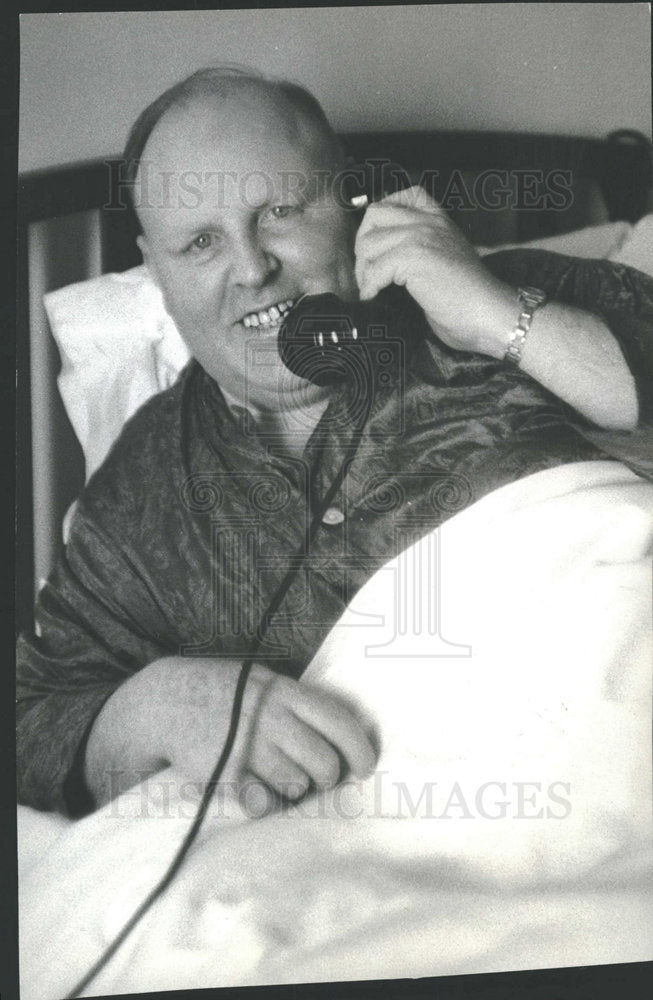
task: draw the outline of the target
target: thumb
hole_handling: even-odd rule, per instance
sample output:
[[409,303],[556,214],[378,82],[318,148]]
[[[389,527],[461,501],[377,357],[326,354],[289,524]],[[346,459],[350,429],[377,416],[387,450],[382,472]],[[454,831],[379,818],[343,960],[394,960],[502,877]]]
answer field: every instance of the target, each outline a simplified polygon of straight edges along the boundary
[[442,210],[439,204],[419,185],[414,185],[391,194],[382,199],[378,204],[387,205],[393,205],[429,211],[439,214]]

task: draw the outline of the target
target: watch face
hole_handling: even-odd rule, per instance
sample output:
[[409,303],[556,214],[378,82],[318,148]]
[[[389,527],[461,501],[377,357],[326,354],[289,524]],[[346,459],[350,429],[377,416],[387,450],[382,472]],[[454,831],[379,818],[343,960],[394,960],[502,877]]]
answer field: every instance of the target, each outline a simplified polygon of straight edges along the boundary
[[519,289],[519,295],[523,302],[530,307],[533,308],[543,304],[546,300],[547,297],[545,292],[532,286],[525,286]]

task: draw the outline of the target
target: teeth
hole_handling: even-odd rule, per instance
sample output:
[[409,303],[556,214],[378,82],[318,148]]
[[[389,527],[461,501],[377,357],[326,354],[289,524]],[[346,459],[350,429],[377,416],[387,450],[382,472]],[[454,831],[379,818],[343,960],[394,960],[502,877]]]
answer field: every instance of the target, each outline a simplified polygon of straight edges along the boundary
[[243,324],[246,328],[257,327],[261,326],[265,327],[273,325],[277,325],[279,320],[291,309],[295,301],[294,299],[288,299],[271,306],[266,310],[248,314],[242,319]]

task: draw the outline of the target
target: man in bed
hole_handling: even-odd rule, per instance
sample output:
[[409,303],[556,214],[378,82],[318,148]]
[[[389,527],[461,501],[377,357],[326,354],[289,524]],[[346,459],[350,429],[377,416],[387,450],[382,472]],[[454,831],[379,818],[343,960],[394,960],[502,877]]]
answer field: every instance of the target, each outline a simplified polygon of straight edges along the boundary
[[[37,634],[20,642],[18,731],[19,793],[23,803],[80,816],[168,763],[198,783],[208,778],[226,738],[238,672],[251,651],[258,624],[325,494],[347,456],[355,422],[356,386],[316,387],[283,368],[275,345],[282,316],[301,295],[330,291],[345,299],[371,299],[388,287],[414,304],[403,388],[370,383],[371,408],[358,449],[253,660],[235,752],[237,770],[287,799],[373,769],[377,749],[364,721],[340,699],[297,681],[326,635],[365,580],[396,553],[397,527],[421,534],[497,487],[548,467],[603,457],[574,425],[630,430],[651,410],[651,393],[645,391],[645,339],[653,314],[652,282],[622,267],[532,252],[503,254],[483,262],[427,193],[412,187],[368,207],[361,222],[337,181],[346,165],[340,144],[312,96],[292,85],[230,70],[202,71],[160,97],[136,122],[126,149],[127,164],[136,164],[134,193],[144,257],[194,358],[173,388],[150,401],[135,415],[79,502],[65,556],[39,595]],[[434,483],[458,499],[444,504]],[[387,498],[398,482],[396,504]]]

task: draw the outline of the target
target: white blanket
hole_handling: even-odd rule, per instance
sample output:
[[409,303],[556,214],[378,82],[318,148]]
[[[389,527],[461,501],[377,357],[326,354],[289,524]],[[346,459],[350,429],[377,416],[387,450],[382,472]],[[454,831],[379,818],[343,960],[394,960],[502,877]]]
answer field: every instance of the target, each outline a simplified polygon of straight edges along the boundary
[[[653,956],[651,761],[651,550],[653,542],[653,489],[616,462],[591,462],[540,473],[491,494],[409,548],[370,579],[326,640],[305,676],[348,695],[373,719],[382,749],[377,771],[366,783],[348,783],[287,811],[252,819],[259,787],[220,796],[182,873],[84,995],[220,986],[441,975],[526,968],[651,960]],[[75,825],[21,809],[21,1000],[55,1000],[69,990],[94,961],[165,869],[195,808],[196,790],[168,771]]]

